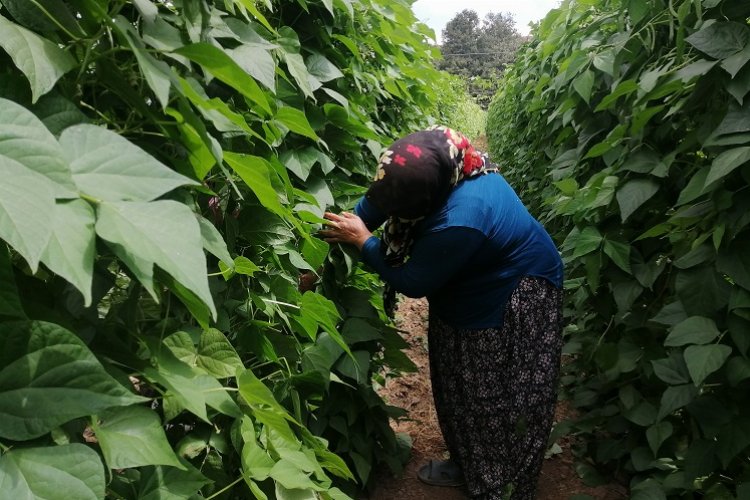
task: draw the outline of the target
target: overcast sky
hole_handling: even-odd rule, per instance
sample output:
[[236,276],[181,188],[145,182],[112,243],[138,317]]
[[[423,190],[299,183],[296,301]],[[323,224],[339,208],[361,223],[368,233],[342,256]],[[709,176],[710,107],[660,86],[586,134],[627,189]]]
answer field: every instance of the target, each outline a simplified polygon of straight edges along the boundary
[[541,20],[547,12],[560,4],[560,0],[427,0],[417,0],[411,8],[419,19],[434,30],[439,44],[442,31],[447,23],[459,12],[465,9],[475,10],[481,19],[489,12],[500,13],[512,13],[515,20],[518,31],[525,35],[529,33],[529,22]]

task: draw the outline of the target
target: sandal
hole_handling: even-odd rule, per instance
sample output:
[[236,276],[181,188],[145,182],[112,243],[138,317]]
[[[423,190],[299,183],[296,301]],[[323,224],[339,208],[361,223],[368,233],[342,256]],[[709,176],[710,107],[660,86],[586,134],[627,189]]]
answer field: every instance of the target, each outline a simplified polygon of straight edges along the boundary
[[419,480],[427,484],[436,486],[453,487],[463,486],[464,482],[463,474],[461,469],[454,461],[430,460],[427,464],[423,465],[417,472],[417,476]]

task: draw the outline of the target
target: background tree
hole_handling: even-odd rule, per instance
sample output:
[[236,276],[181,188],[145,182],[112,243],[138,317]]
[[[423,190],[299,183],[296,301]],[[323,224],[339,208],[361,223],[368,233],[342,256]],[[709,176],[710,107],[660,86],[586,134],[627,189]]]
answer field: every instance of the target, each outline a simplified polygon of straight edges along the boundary
[[448,22],[442,33],[442,41],[441,50],[444,58],[438,67],[466,79],[470,93],[485,110],[497,88],[497,81],[506,66],[513,61],[518,49],[525,39],[516,29],[512,13],[488,13],[482,21],[475,10],[464,9]]

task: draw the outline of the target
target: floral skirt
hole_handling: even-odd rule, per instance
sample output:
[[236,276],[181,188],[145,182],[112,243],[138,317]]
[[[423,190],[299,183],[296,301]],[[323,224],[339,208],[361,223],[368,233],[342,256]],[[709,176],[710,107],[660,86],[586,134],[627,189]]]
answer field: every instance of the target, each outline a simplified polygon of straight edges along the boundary
[[556,401],[562,341],[561,336],[562,315],[561,310],[562,291],[542,278],[526,277],[521,280],[509,299],[502,328],[462,329],[450,327],[431,314],[428,337],[432,386],[439,423],[451,457],[462,467],[470,497],[477,499],[533,499],[552,423]]

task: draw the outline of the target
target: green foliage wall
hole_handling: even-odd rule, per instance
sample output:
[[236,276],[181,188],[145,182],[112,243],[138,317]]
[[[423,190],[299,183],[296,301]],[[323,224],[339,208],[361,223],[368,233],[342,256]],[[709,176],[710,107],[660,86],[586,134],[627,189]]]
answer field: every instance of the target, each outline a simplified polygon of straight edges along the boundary
[[370,377],[411,369],[399,335],[385,321],[377,282],[347,254],[314,238],[327,207],[348,208],[363,190],[382,145],[426,123],[439,75],[431,65],[433,50],[424,41],[430,30],[416,21],[406,0],[122,1],[2,0],[0,13],[0,276],[0,492],[9,498],[324,498],[345,498],[370,482],[372,467],[383,462],[398,471],[407,448],[387,425],[400,411],[385,404],[373,390]]
[[[488,134],[494,159],[559,242],[566,265],[567,312],[566,351],[571,357],[563,381],[575,406],[583,413],[571,430],[587,438],[587,457],[631,479],[631,498],[693,498],[691,491],[709,498],[747,498],[750,493],[750,468],[747,460],[750,442],[750,228],[750,108],[750,4],[742,1],[581,0],[565,2],[540,24],[531,43],[503,81],[488,115]],[[586,479],[596,480],[590,466],[581,466]]]
[[475,139],[485,134],[487,112],[468,94],[466,81],[461,77],[444,73],[444,76],[435,87],[436,96],[431,114],[440,123],[460,131],[471,139]]

